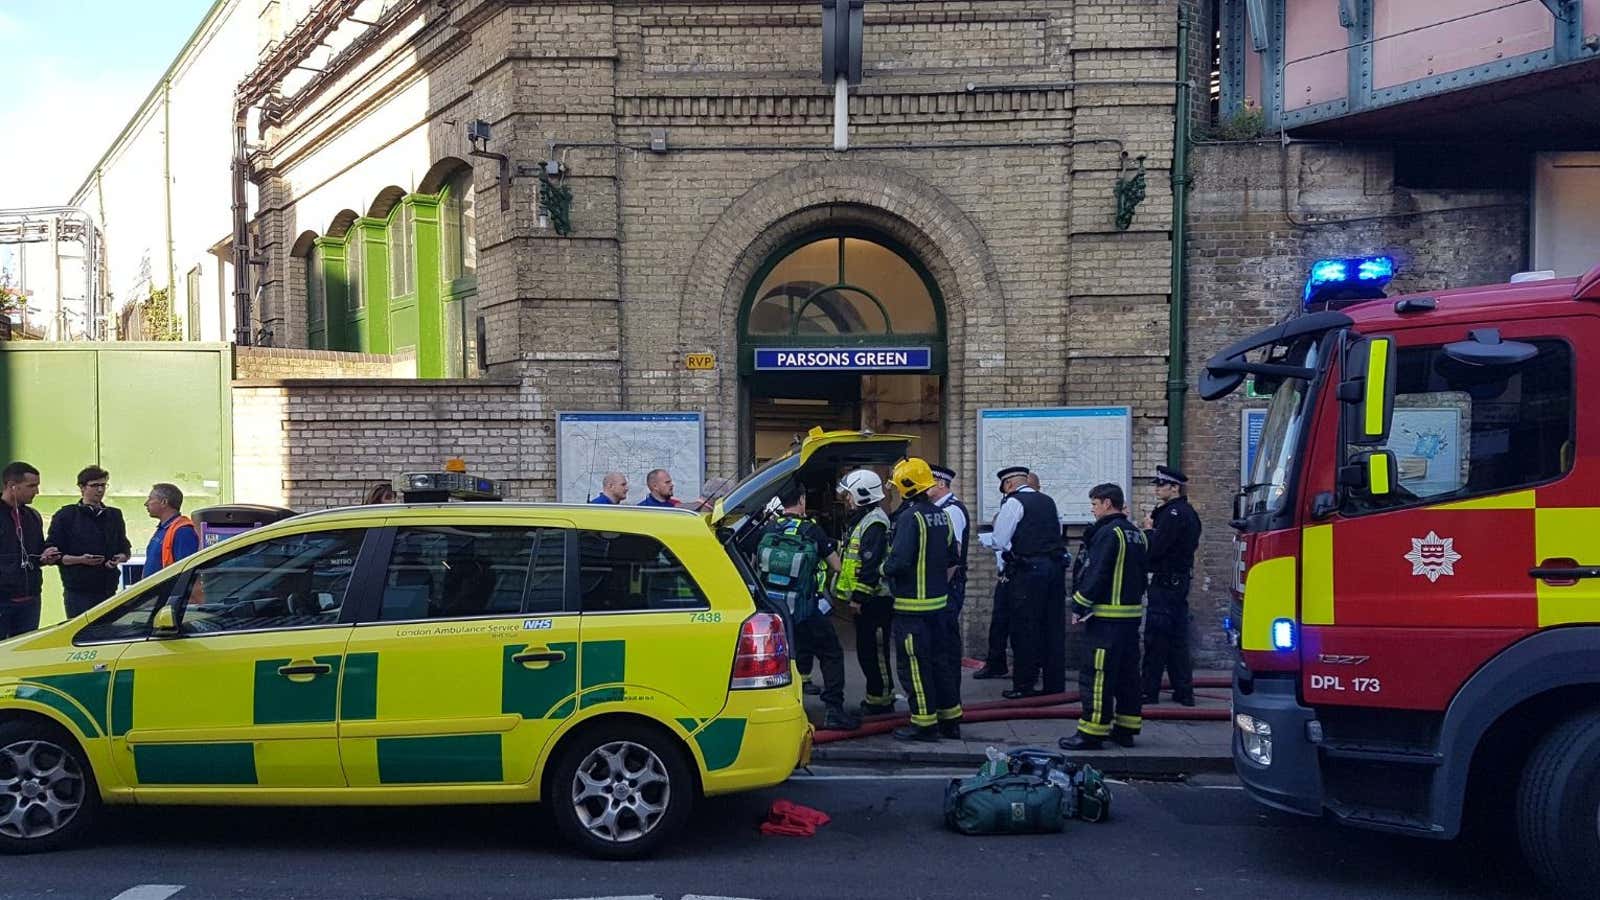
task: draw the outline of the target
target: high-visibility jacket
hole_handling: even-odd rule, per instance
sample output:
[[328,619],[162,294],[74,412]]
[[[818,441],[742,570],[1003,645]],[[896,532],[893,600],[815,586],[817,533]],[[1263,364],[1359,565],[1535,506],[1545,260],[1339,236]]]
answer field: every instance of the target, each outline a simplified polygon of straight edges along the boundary
[[[888,516],[879,505],[874,505],[858,518],[853,527],[846,544],[839,574],[835,582],[834,593],[837,598],[848,602],[854,592],[879,596],[889,596],[889,589],[883,580],[881,571],[890,523]],[[871,533],[873,529],[882,529],[875,534]]]
[[1102,619],[1137,620],[1143,613],[1142,601],[1147,579],[1146,538],[1144,532],[1119,512],[1100,517],[1085,533],[1082,567],[1074,585],[1073,612],[1080,616],[1092,615]]
[[957,558],[957,544],[946,513],[927,499],[925,494],[910,499],[896,514],[889,551],[884,563],[883,571],[893,597],[895,612],[917,613],[936,612],[947,607],[949,588],[948,569]]
[[161,546],[161,562],[163,569],[177,561],[174,557],[174,543],[178,530],[183,527],[188,527],[198,533],[192,520],[185,516],[179,515],[172,520],[164,534]]

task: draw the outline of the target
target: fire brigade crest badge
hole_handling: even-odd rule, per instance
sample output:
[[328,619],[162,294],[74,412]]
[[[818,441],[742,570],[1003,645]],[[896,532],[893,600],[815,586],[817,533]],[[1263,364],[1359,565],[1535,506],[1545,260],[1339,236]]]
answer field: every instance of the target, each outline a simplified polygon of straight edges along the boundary
[[1453,549],[1453,538],[1442,538],[1431,530],[1425,538],[1411,538],[1411,550],[1403,557],[1412,564],[1412,575],[1425,576],[1433,584],[1443,575],[1454,575],[1454,564],[1463,557]]

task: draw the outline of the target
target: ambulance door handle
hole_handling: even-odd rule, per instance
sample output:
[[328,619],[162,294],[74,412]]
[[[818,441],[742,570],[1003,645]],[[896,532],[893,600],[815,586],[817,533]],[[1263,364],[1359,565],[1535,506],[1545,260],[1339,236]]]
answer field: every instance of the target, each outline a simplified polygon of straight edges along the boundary
[[301,683],[309,682],[318,676],[332,673],[332,666],[328,664],[318,663],[307,660],[296,660],[277,669],[278,674],[294,682]]
[[565,651],[531,647],[512,656],[512,661],[517,663],[529,669],[539,669],[546,668],[552,663],[564,661],[566,657]]
[[1576,584],[1579,579],[1600,578],[1600,566],[1582,566],[1573,558],[1550,558],[1542,561],[1539,566],[1529,570],[1530,577],[1540,579],[1550,586],[1571,586]]

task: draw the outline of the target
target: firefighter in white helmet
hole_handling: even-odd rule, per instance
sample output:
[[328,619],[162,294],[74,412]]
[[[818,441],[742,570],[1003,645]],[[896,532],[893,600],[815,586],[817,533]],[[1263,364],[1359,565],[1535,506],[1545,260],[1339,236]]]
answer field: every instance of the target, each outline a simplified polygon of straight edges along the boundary
[[881,477],[867,468],[849,472],[838,484],[838,492],[848,500],[852,510],[841,568],[834,586],[834,597],[849,604],[855,615],[857,656],[865,679],[865,697],[859,709],[864,716],[892,712],[895,704],[890,662],[890,632],[893,616],[893,599],[882,577],[882,565],[887,550],[890,521],[882,506],[885,494]]

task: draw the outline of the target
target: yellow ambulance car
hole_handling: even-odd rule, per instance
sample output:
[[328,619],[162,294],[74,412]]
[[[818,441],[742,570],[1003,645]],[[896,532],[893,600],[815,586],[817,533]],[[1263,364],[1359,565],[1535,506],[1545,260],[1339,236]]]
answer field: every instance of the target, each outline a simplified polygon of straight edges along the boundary
[[630,858],[650,853],[684,824],[697,797],[777,785],[808,756],[810,739],[782,620],[768,608],[735,547],[779,488],[795,480],[822,487],[845,465],[891,461],[905,452],[905,439],[851,432],[813,433],[791,453],[755,473],[708,513],[602,505],[443,503],[350,508],[300,515],[224,541],[138,584],[78,618],[0,644],[0,851],[27,852],[66,847],[84,838],[102,804],[289,805],[386,805],[543,802],[565,838],[597,857]]

